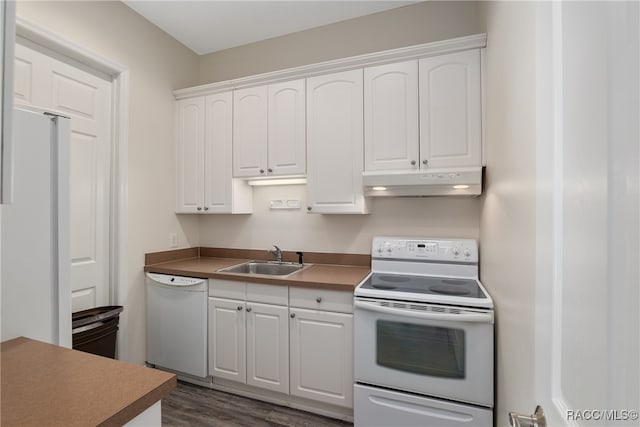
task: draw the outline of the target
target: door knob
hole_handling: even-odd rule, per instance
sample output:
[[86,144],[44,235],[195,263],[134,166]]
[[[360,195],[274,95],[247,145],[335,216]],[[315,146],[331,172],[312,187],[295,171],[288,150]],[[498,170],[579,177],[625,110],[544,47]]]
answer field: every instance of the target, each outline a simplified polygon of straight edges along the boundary
[[510,412],[509,415],[510,425],[513,427],[547,427],[546,417],[545,416],[542,407],[538,404],[533,415],[526,415]]

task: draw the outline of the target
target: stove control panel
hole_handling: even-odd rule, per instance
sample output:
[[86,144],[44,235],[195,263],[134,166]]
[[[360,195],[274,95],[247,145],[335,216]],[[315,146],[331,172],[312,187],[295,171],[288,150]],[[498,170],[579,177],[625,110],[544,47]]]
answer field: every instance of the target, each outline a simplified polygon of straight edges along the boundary
[[477,242],[472,239],[453,239],[411,238],[389,237],[380,236],[374,237],[372,247],[372,257],[379,259],[414,260],[424,260],[478,263],[478,251]]

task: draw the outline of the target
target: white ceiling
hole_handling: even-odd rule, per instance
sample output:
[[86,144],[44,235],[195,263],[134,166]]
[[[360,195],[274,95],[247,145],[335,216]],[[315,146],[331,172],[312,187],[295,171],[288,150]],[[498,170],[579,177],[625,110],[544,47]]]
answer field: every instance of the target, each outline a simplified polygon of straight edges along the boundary
[[408,5],[417,1],[350,0],[332,1],[302,0],[278,1],[269,0],[255,1],[236,0],[232,1],[210,0],[191,1],[185,0],[121,0],[128,6],[198,54],[205,54],[332,23]]

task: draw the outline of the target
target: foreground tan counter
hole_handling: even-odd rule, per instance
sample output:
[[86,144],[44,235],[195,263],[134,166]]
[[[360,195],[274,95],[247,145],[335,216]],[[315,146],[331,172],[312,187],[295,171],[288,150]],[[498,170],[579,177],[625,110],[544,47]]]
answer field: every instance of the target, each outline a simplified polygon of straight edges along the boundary
[[1,348],[1,414],[2,426],[120,426],[128,422],[159,401],[176,386],[176,375],[40,342],[25,338],[17,338],[0,344]]
[[[364,278],[370,271],[369,266],[355,265],[323,264],[311,262],[312,264],[302,270],[286,276],[251,275],[220,272],[219,270],[258,258],[261,253],[252,251],[246,254],[252,257],[244,258],[230,258],[207,256],[197,256],[189,258],[174,260],[161,260],[165,262],[148,263],[144,270],[148,272],[206,278],[211,278],[270,284],[339,290],[352,291]],[[244,255],[244,253],[237,250],[233,255]],[[182,252],[187,255],[195,252]],[[147,259],[153,261],[153,256]]]

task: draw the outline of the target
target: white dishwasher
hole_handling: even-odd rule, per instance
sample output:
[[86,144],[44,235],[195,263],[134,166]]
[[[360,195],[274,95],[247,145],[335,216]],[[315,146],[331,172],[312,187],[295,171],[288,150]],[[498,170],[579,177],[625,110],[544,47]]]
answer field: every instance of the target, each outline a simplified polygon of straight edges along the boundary
[[147,363],[154,366],[202,378],[207,377],[207,305],[208,283],[207,279],[185,277],[152,273],[146,273],[147,313]]

